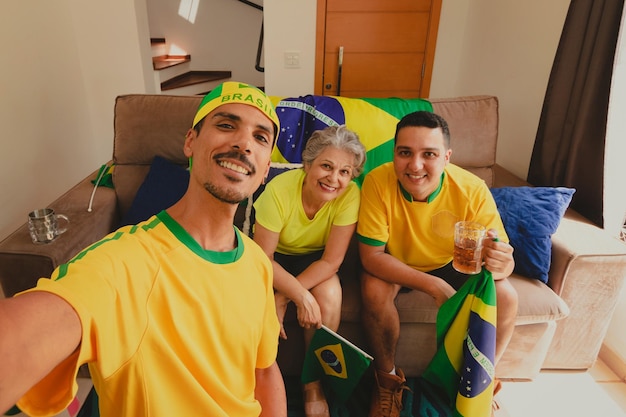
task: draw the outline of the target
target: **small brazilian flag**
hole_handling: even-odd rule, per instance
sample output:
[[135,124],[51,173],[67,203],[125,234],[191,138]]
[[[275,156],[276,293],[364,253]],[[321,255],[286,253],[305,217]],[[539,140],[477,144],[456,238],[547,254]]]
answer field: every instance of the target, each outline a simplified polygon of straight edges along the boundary
[[482,272],[471,276],[458,292],[449,299],[440,307],[437,318],[437,352],[422,376],[424,380],[439,391],[455,411],[454,416],[491,416],[495,370],[496,302],[495,284],[491,273],[483,268]]
[[373,358],[368,354],[341,336],[326,327],[326,325],[316,330],[305,356],[301,380],[303,384],[323,379],[325,385],[333,391],[338,401],[345,402],[350,396],[363,375],[370,365]]
[[96,178],[91,181],[95,186],[104,186],[110,188],[114,188],[112,177],[112,175],[115,165],[113,164],[111,165],[103,164],[96,175]]

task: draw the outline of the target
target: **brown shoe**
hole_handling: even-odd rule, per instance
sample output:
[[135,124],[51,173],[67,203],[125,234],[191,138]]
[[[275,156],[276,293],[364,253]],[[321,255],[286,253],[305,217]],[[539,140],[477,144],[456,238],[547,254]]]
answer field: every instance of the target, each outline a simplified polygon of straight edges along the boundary
[[402,399],[403,391],[409,389],[405,384],[406,380],[402,371],[397,368],[396,371],[397,375],[393,375],[385,372],[375,371],[376,386],[373,391],[370,408],[369,417],[399,417],[402,407]]

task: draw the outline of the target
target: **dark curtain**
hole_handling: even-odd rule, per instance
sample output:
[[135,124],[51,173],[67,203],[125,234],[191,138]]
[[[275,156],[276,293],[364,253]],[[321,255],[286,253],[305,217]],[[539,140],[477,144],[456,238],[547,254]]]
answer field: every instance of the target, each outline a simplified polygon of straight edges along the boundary
[[577,189],[570,206],[599,226],[603,227],[603,197],[604,151],[607,115],[613,65],[624,0],[571,0],[568,12],[550,75],[528,173],[527,181],[536,186],[566,186]]

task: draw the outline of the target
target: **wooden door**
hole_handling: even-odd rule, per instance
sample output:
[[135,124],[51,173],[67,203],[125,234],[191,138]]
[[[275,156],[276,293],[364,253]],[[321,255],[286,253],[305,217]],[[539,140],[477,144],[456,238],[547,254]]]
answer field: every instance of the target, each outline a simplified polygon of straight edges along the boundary
[[[318,0],[317,13],[315,87],[315,95],[338,95],[348,97],[382,97],[427,98],[429,92],[441,5],[441,0]],[[342,66],[339,62],[341,46],[343,51]]]

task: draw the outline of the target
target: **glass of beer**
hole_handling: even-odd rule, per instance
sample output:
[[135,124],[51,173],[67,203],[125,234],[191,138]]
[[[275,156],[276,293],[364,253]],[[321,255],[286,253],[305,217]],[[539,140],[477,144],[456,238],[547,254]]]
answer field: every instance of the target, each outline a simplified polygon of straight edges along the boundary
[[459,272],[466,274],[475,274],[481,272],[482,262],[482,252],[483,242],[486,232],[486,228],[482,225],[476,222],[468,221],[460,221],[455,224],[454,241],[453,268]]

